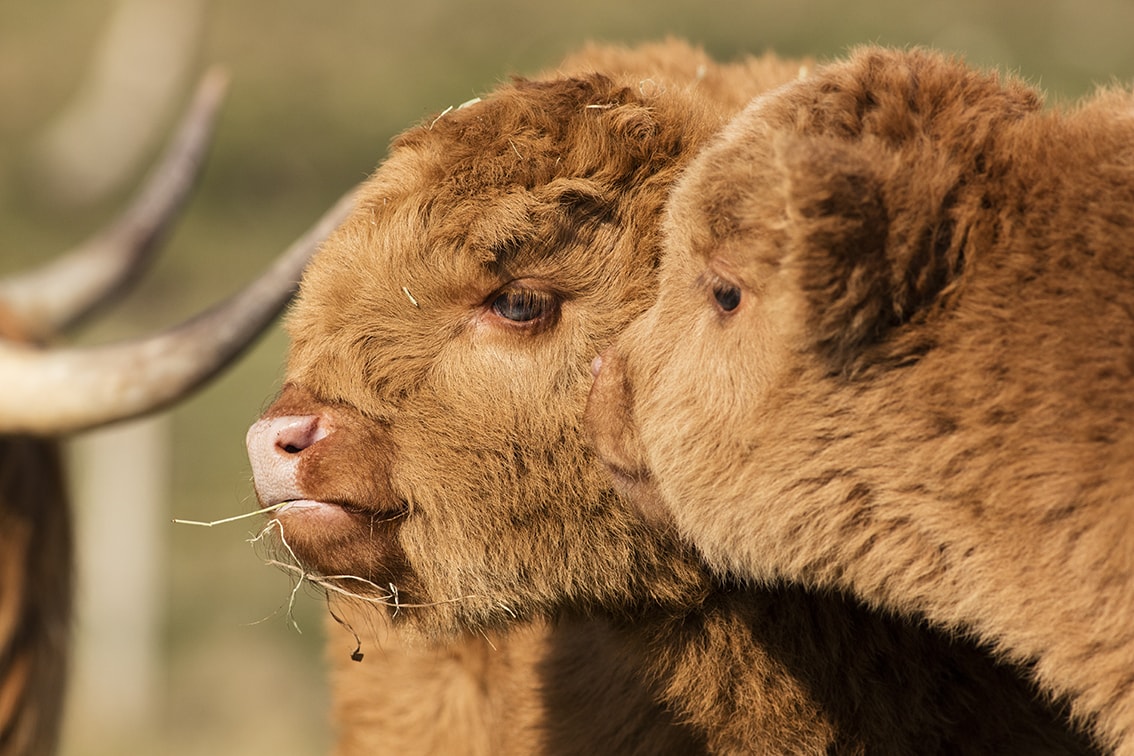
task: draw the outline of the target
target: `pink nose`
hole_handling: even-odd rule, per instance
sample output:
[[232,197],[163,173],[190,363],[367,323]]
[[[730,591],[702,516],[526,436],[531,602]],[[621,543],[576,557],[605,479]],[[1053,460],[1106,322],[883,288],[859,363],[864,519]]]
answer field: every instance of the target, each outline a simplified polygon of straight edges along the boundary
[[318,415],[272,417],[259,420],[250,427],[246,437],[247,452],[252,466],[255,488],[262,506],[267,507],[286,501],[305,499],[298,483],[298,467],[304,451],[328,435],[328,430]]

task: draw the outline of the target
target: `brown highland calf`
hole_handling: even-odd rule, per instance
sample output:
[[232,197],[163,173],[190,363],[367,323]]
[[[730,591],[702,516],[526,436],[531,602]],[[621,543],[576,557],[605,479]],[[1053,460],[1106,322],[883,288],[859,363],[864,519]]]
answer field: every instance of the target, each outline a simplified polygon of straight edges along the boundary
[[659,301],[602,359],[588,414],[596,444],[644,510],[694,543],[721,574],[764,583],[786,579],[813,590],[843,590],[875,606],[989,643],[1001,657],[1030,667],[1042,691],[1069,701],[1073,715],[1119,754],[1134,754],[1134,164],[1134,99],[1129,92],[1103,91],[1075,108],[1044,111],[1033,89],[925,51],[899,52],[868,48],[754,102],[691,167],[672,196]]
[[[256,487],[284,553],[304,577],[327,588],[335,615],[380,642],[388,620],[402,645],[416,642],[465,672],[435,686],[436,701],[392,696],[378,673],[336,681],[345,753],[426,739],[452,746],[436,728],[497,718],[476,734],[482,752],[543,753],[1071,753],[1091,750],[1054,709],[1046,707],[1012,669],[998,667],[980,650],[834,595],[788,587],[748,588],[716,580],[667,528],[654,528],[617,494],[581,428],[592,357],[653,300],[663,204],[678,172],[733,112],[693,80],[624,72],[588,73],[565,66],[565,73],[505,84],[483,100],[427,121],[397,138],[387,159],[361,191],[358,208],[312,261],[288,324],[292,339],[285,388],[247,437]],[[796,68],[768,58],[767,84],[795,79]],[[499,653],[472,644],[481,631],[506,644]],[[385,733],[357,731],[381,726],[390,700],[409,724],[385,718]],[[349,651],[336,635],[333,654]]]
[[183,397],[226,366],[268,325],[292,294],[301,271],[319,241],[341,220],[350,203],[343,201],[256,282],[224,304],[178,328],[139,341],[86,349],[31,347],[59,333],[112,299],[143,268],[190,189],[210,134],[213,117],[224,90],[224,76],[216,74],[204,78],[195,101],[165,157],[131,207],[105,231],[46,267],[0,281],[0,756],[39,756],[56,752],[67,668],[72,598],[72,523],[56,437],[157,410]]
[[[634,666],[635,651],[618,642],[600,622],[561,619],[552,625],[536,618],[500,631],[486,629],[431,644],[407,641],[407,632],[391,626],[391,618],[368,607],[341,605],[334,610],[340,620],[327,622],[338,735],[336,752],[344,756],[359,754],[488,754],[581,751],[590,747],[601,752],[699,752],[696,737],[673,723],[672,717],[646,688],[639,668]],[[549,76],[604,71],[657,96],[662,87],[695,88],[697,96],[707,98],[720,110],[719,122],[742,109],[752,96],[798,76],[803,64],[783,62],[772,57],[748,58],[724,66],[682,43],[674,41],[632,48],[590,45],[563,61]],[[549,714],[541,694],[542,679],[555,678],[570,708],[557,707]],[[374,650],[362,665],[353,662],[347,652],[359,642]],[[567,694],[568,677],[576,681],[577,699],[587,701],[585,708]],[[621,719],[606,713],[618,709]]]

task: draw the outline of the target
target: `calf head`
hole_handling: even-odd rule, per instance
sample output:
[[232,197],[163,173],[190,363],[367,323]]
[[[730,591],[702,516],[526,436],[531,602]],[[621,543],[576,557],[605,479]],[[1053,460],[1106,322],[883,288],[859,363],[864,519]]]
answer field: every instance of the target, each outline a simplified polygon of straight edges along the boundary
[[[683,508],[722,514],[726,492],[750,490],[740,479],[756,467],[794,470],[792,437],[842,434],[836,409],[799,399],[829,378],[842,379],[910,364],[933,345],[936,324],[965,283],[966,252],[995,231],[985,210],[997,168],[987,153],[1002,128],[1037,110],[1040,98],[1024,85],[973,70],[932,52],[867,49],[754,100],[691,165],[670,200],[659,300],[601,359],[589,405],[589,423],[600,452],[645,510],[664,520],[676,513],[687,534],[698,529]],[[761,465],[752,462],[758,446]]]
[[686,603],[704,589],[704,577],[684,549],[623,505],[581,431],[591,360],[653,296],[661,209],[670,184],[694,147],[722,124],[720,109],[698,96],[695,87],[647,87],[594,73],[539,81],[517,80],[482,100],[440,116],[403,134],[359,196],[359,208],[324,247],[306,274],[288,326],[292,341],[284,390],[247,436],[257,492],[264,506],[279,505],[269,522],[306,574],[322,575],[327,585],[391,607],[400,620],[431,634],[502,623],[517,615],[605,605],[631,607],[647,602]]

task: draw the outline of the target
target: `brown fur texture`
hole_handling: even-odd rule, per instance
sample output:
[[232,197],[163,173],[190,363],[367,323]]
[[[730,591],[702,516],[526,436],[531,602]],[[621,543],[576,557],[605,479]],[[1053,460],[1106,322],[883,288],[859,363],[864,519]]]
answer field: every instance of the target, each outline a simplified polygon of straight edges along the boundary
[[[52,440],[0,433],[0,756],[54,753],[58,743],[67,668],[73,588],[71,519],[58,445]],[[26,335],[19,322],[0,307],[0,339],[22,340]]]
[[1072,110],[1042,111],[1039,95],[1015,79],[983,73],[931,52],[863,49],[751,104],[692,165],[671,199],[660,299],[602,359],[588,414],[601,452],[659,522],[671,522],[723,574],[850,592],[870,604],[990,643],[1003,658],[1029,665],[1042,690],[1070,702],[1074,716],[1117,753],[1134,754],[1134,279],[1134,98],[1127,92],[1102,92]]
[[[652,527],[618,495],[581,429],[591,358],[653,299],[663,203],[678,173],[732,112],[690,84],[609,73],[557,75],[505,84],[479,103],[441,116],[403,134],[361,194],[359,208],[312,261],[288,325],[292,338],[285,389],[248,437],[262,503],[293,502],[271,516],[304,572],[384,606],[396,631],[390,646],[418,642],[431,663],[422,686],[435,697],[415,704],[403,719],[470,727],[500,715],[502,727],[535,727],[528,753],[755,753],[878,752],[1064,753],[1090,750],[1012,669],[997,667],[983,651],[831,594],[785,589],[742,589],[716,581],[668,529]],[[390,742],[358,730],[387,719],[384,673],[404,657],[386,657],[370,679],[374,706],[361,704],[358,691],[336,694],[350,753]],[[386,623],[364,604],[332,606],[350,628],[381,643]],[[479,730],[473,752],[508,751],[498,732]],[[491,653],[468,642],[477,631],[503,650]],[[797,69],[770,59],[782,82],[794,78]],[[537,711],[510,708],[534,693]]]

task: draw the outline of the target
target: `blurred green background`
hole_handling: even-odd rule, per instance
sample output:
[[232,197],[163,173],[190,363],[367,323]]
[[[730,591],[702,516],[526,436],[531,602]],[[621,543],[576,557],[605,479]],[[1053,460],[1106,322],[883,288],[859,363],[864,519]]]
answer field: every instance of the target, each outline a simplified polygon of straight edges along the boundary
[[[720,59],[771,48],[784,55],[834,56],[856,43],[924,44],[962,52],[974,63],[1014,70],[1046,90],[1051,102],[1078,98],[1098,84],[1134,78],[1134,4],[1127,0],[893,1],[776,0],[633,3],[593,0],[546,4],[525,0],[379,2],[291,0],[50,0],[0,0],[0,275],[49,258],[111,218],[158,147],[197,74],[210,63],[227,65],[233,80],[203,181],[159,260],[139,287],[94,326],[75,334],[79,342],[105,341],[177,322],[252,277],[344,190],[374,169],[392,135],[418,120],[484,92],[509,74],[539,71],[585,40],[636,42],[675,34],[701,44]],[[226,376],[141,432],[143,452],[128,451],[110,466],[110,486],[81,496],[83,532],[111,542],[140,584],[94,565],[83,565],[83,612],[77,623],[82,660],[71,702],[64,751],[69,756],[130,753],[193,754],[303,754],[323,752],[330,742],[321,643],[322,604],[308,595],[295,608],[301,635],[285,619],[290,580],[264,564],[245,540],[257,525],[240,523],[209,529],[173,526],[168,518],[217,519],[253,508],[243,432],[278,387],[285,342],[276,328]],[[165,98],[154,105],[127,98],[108,133],[79,134],[79,159],[51,163],[45,137],[79,100],[106,47],[124,49],[131,38],[138,47],[125,79],[143,72],[166,77]],[[156,514],[126,515],[102,509],[145,468],[160,468]],[[82,150],[108,160],[116,137],[141,158],[118,181],[79,181]],[[144,702],[117,690],[115,642],[128,654],[152,643],[157,655],[140,675]],[[92,627],[93,607],[141,607],[152,628],[136,637]],[[98,449],[116,444],[114,434],[93,434],[74,447],[78,474],[99,463]],[[150,21],[126,34],[126,13]],[[127,129],[149,120],[158,125],[151,135]]]

